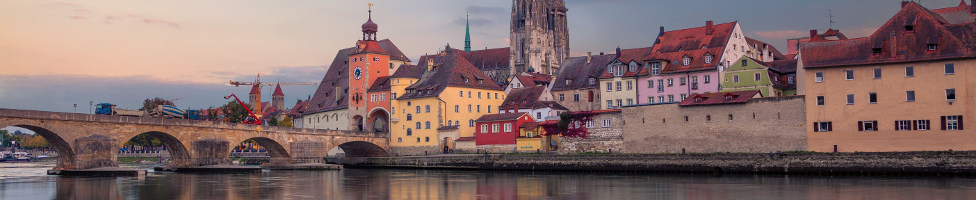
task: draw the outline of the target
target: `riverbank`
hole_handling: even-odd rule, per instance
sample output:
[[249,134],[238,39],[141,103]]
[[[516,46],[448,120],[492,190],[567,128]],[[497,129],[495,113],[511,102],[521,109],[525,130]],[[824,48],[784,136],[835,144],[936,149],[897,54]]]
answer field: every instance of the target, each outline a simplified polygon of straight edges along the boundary
[[825,175],[862,174],[896,175],[901,174],[950,175],[976,175],[976,150],[965,152],[895,152],[873,153],[815,153],[811,152],[767,153],[663,154],[602,154],[550,155],[530,155],[478,154],[401,157],[365,158],[348,158],[344,160],[345,166],[351,168],[405,168],[450,169],[506,170],[557,171],[593,171],[659,173],[720,173],[743,174],[821,174]]

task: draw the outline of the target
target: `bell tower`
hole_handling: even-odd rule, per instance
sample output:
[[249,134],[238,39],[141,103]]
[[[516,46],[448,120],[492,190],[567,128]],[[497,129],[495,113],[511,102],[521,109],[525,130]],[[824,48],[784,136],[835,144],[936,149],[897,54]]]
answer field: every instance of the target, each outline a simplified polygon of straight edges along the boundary
[[513,0],[510,36],[511,58],[510,63],[512,75],[527,71],[530,67],[541,73],[554,75],[564,59],[568,58],[570,51],[567,21],[567,9],[563,0]]

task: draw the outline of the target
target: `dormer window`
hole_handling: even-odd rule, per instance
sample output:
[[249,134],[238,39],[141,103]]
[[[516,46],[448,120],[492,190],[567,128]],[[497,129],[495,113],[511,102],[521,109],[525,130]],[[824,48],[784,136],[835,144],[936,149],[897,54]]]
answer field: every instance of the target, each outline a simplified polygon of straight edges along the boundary
[[742,62],[742,66],[748,66],[748,64],[747,59],[744,59],[740,62]]
[[703,101],[702,98],[696,98],[695,102],[697,103],[701,103]]
[[882,48],[872,48],[872,53],[876,55],[881,55],[882,53]]
[[565,82],[566,85],[570,85],[572,82],[572,80],[570,79],[566,79]]
[[659,62],[655,62],[651,63],[652,74],[655,75],[659,75],[661,70],[661,63]]
[[704,45],[700,48],[702,49],[706,49],[706,46]]
[[478,80],[479,85],[480,84],[483,84],[483,80]]
[[637,65],[635,64],[631,64],[630,67],[630,72],[636,72],[637,70]]
[[731,101],[733,98],[733,96],[727,96],[726,99],[727,101]]
[[938,49],[938,44],[929,44],[928,43],[927,48],[929,51],[934,51]]
[[686,66],[690,65],[691,59],[690,57],[684,57],[682,61],[684,66]]
[[710,64],[712,61],[712,56],[710,55],[705,55],[704,60],[706,64]]
[[594,85],[595,83],[595,78],[589,78],[589,83],[590,85]]
[[915,32],[914,27],[914,25],[906,25],[905,28],[906,32],[910,33]]
[[465,78],[462,80],[466,83],[470,82],[469,81],[469,79]]

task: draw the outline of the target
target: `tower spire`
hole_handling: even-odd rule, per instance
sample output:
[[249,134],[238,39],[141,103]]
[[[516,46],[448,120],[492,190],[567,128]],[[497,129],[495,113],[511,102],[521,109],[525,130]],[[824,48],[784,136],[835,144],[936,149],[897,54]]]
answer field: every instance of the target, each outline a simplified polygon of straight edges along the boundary
[[465,45],[464,49],[466,53],[470,53],[471,52],[471,48],[470,29],[469,16],[470,15],[466,14],[466,30],[465,41]]

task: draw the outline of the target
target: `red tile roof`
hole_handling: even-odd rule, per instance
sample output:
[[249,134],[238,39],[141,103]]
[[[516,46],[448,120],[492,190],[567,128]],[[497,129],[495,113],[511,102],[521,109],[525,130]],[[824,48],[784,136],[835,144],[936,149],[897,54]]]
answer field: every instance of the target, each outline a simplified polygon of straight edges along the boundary
[[298,100],[297,104],[286,114],[294,117],[299,116],[301,116],[302,112],[303,114],[307,108],[307,106],[310,101],[306,101]]
[[[655,44],[652,51],[644,60],[650,61],[659,60],[668,61],[660,73],[675,73],[717,69],[718,61],[722,56],[729,39],[738,22],[730,22],[722,24],[714,24],[711,29],[706,26],[663,32],[657,37],[658,44]],[[708,63],[703,62],[705,55],[712,55],[712,62]],[[685,57],[691,57],[691,62],[687,65],[683,65],[682,60]]]
[[280,84],[276,84],[276,87],[272,95],[273,96],[284,96],[284,95],[281,89]]
[[554,101],[539,101],[531,107],[533,109],[550,108],[556,110],[569,110],[569,109]]
[[699,94],[692,95],[692,96],[679,103],[679,106],[694,106],[709,105],[732,104],[747,103],[751,99],[755,97],[761,97],[761,94],[759,90],[750,90],[746,91],[726,92]]
[[[587,62],[587,56],[573,57],[565,59],[562,64],[556,77],[552,83],[551,91],[560,91],[582,89],[592,89],[599,88],[598,81],[596,81],[604,71],[606,65],[617,57],[613,54],[608,54],[606,55],[592,55],[590,62]],[[589,78],[594,78],[594,84],[589,84]]]
[[[697,49],[689,51],[682,51],[666,53],[653,53],[645,59],[649,61],[655,61],[662,60],[667,62],[660,73],[664,74],[671,73],[677,73],[710,70],[716,70],[719,63],[719,59],[724,51],[724,48],[710,48],[708,49]],[[709,54],[712,58],[712,63],[706,63],[704,57]],[[683,65],[683,58],[688,57],[690,58],[689,65]],[[639,74],[647,74],[643,72]]]
[[525,122],[520,125],[519,128],[528,129],[534,129],[538,127],[539,125],[538,123],[532,122]]
[[524,72],[515,76],[525,87],[530,87],[547,85],[549,84],[551,80],[551,76],[545,74]]
[[260,94],[260,84],[254,84],[252,87],[252,88],[249,93],[250,94]]
[[378,42],[381,48],[387,52],[390,57],[391,60],[398,60],[408,62],[410,62],[410,59],[406,57],[404,53],[402,53],[400,49],[396,47],[396,46],[392,41],[388,39],[383,39],[385,40],[381,40]]
[[516,113],[506,113],[492,114],[484,115],[474,121],[478,122],[482,122],[503,121],[513,121],[523,116],[528,115],[528,113],[520,112]]
[[447,87],[457,87],[481,89],[501,91],[504,90],[494,82],[485,74],[467,61],[464,57],[457,53],[449,52],[431,56],[425,56],[421,58],[419,66],[427,66],[427,62],[432,62],[436,69],[432,71],[425,71],[416,83],[406,88],[407,93],[397,99],[408,99],[438,96]]
[[[909,62],[961,58],[969,58],[976,57],[976,24],[972,23],[958,24],[951,24],[941,16],[921,6],[915,2],[908,2],[905,6],[884,25],[871,35],[864,38],[812,43],[801,45],[801,51],[805,68],[819,68],[826,67]],[[937,44],[937,50],[928,51],[928,44]],[[908,32],[905,27],[909,25],[914,26],[914,32]]]
[[513,109],[517,106],[520,109],[531,109],[539,100],[540,96],[544,93],[546,88],[541,86],[535,86],[537,87],[518,88],[511,90],[499,108],[503,110]]
[[956,24],[969,23],[976,21],[976,11],[975,13],[971,5],[967,5],[965,1],[962,0],[958,6],[954,7],[943,8],[931,10],[934,12],[939,14],[946,20],[950,23]]
[[[338,51],[312,98],[310,99],[305,113],[315,113],[346,109],[348,106],[348,88],[349,80],[348,58],[358,50],[355,46],[350,48],[342,49]],[[400,60],[409,61],[395,45],[389,39],[385,39],[378,42],[379,46],[390,55],[392,60],[398,60],[393,57],[402,57]],[[338,88],[338,94],[335,92]]]
[[[641,70],[643,66],[643,59],[647,57],[650,53],[653,47],[643,47],[645,48],[624,49],[620,51],[620,56],[609,63],[603,67],[603,71],[600,76],[600,78],[611,78],[615,77],[614,74],[610,73],[610,67],[613,65],[620,64],[624,65],[623,69],[627,71],[621,76],[626,77],[633,77],[637,75]],[[632,61],[637,62],[639,67],[634,71],[629,71],[629,63]]]
[[390,77],[388,76],[381,76],[383,77],[378,77],[369,88],[366,92],[381,92],[385,91],[389,92],[391,89]]
[[369,40],[365,40],[367,41],[359,41],[357,44],[359,49],[358,50],[357,54],[360,53],[372,53],[388,55],[388,54],[377,41]]

